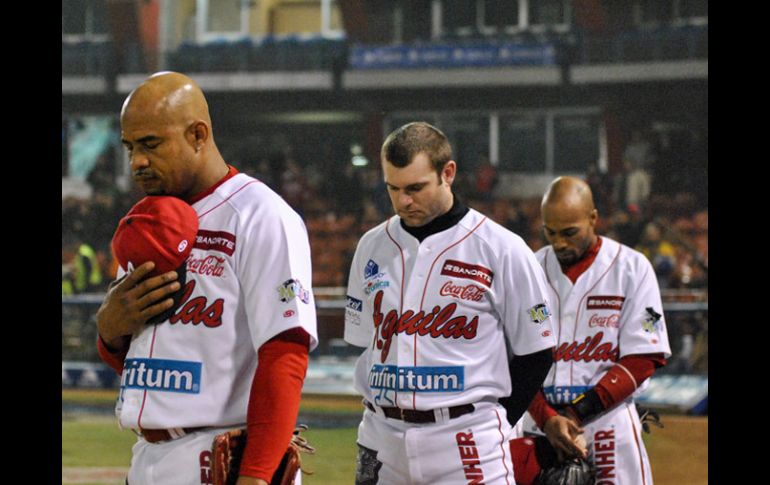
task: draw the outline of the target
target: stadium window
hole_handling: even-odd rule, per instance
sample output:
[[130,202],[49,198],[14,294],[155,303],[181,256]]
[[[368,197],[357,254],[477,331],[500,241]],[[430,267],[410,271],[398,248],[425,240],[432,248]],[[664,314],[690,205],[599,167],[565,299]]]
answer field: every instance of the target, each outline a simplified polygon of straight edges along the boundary
[[443,31],[445,35],[454,36],[470,36],[477,28],[477,20],[478,2],[474,1],[460,0],[442,0],[442,21]]
[[80,41],[87,40],[94,41],[105,40],[107,36],[106,9],[106,0],[62,0],[62,34],[63,40],[72,41]]
[[405,42],[411,42],[417,40],[430,40],[432,31],[430,21],[432,17],[432,4],[431,0],[414,0],[407,2],[400,2],[398,6],[401,10],[401,39],[396,39]]
[[588,166],[598,161],[600,155],[599,144],[599,137],[601,126],[601,121],[598,114],[567,114],[554,116],[554,173],[585,173]]
[[501,0],[484,0],[480,2],[481,12],[479,18],[481,21],[480,30],[486,34],[494,34],[504,32],[514,32],[520,29],[520,6],[521,2],[517,0],[499,1]]
[[635,17],[637,26],[644,27],[653,27],[670,23],[673,19],[673,2],[670,0],[638,0],[634,3]]
[[530,114],[501,115],[499,123],[499,162],[498,167],[503,170],[524,173],[538,174],[546,172],[546,120],[544,114]]
[[572,11],[569,0],[529,0],[528,5],[528,24],[532,30],[543,30],[550,29],[560,31],[568,30],[571,22],[572,15]]
[[197,0],[197,19],[196,23],[198,27],[197,34],[198,40],[204,41],[219,39],[229,39],[233,40],[249,36],[252,13],[257,5],[256,0]]

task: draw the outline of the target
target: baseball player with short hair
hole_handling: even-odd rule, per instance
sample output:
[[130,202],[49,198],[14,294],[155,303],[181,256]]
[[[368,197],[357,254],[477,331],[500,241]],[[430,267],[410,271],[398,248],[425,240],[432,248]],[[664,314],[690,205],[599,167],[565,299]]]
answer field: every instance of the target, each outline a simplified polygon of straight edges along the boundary
[[[542,430],[554,447],[563,455],[588,457],[595,467],[597,484],[637,485],[653,483],[649,462],[641,435],[642,427],[633,399],[646,385],[648,379],[671,355],[657,279],[651,264],[642,254],[609,238],[594,234],[598,213],[594,206],[591,191],[585,181],[572,177],[559,177],[550,184],[542,200],[542,213],[545,236],[550,244],[535,253],[545,271],[552,294],[553,310],[558,322],[557,335],[558,342],[551,369],[523,419],[516,426],[517,435]],[[576,444],[575,438],[584,433],[587,450]]]
[[[511,428],[497,399],[508,396],[520,407],[515,413],[522,414],[548,371],[554,342],[544,273],[522,239],[456,199],[451,188],[457,169],[448,140],[440,130],[426,123],[414,122],[396,129],[383,143],[381,157],[384,178],[396,215],[366,233],[360,240],[350,269],[344,335],[348,343],[365,348],[356,365],[354,387],[363,395],[365,408],[359,428],[356,484],[514,484],[514,476],[508,440]],[[521,370],[511,381],[508,372],[508,362]]]
[[[125,276],[113,283],[97,315],[98,347],[101,357],[123,376],[116,411],[121,427],[134,429],[140,437],[135,445],[127,482],[132,485],[186,485],[211,483],[211,452],[213,436],[233,427],[248,427],[248,438],[237,485],[268,484],[287,448],[296,420],[309,351],[317,345],[315,304],[311,288],[311,264],[308,237],[303,221],[281,198],[260,181],[239,172],[225,163],[214,141],[208,107],[201,89],[188,77],[178,73],[161,72],[150,77],[128,95],[121,112],[122,141],[128,150],[134,181],[149,196],[175,197],[191,205],[199,224],[186,265],[186,283],[181,287],[175,271],[152,273],[158,262],[129,261],[120,271]],[[175,306],[171,294],[182,290],[179,306],[162,323],[148,324],[149,319]],[[162,202],[156,201],[137,209],[136,217],[144,217]],[[115,253],[129,254],[120,242],[137,238],[115,238]],[[165,232],[163,216],[154,220]]]

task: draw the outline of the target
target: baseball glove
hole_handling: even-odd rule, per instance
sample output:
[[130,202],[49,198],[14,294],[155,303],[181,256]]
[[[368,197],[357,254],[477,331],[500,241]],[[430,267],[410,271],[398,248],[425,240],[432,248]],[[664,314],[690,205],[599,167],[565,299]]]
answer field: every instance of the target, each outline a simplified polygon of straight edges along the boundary
[[660,428],[664,427],[663,423],[660,420],[660,415],[655,411],[651,409],[636,404],[637,411],[639,415],[640,420],[643,429],[645,433],[650,433],[650,424],[651,424]]
[[587,461],[581,458],[573,458],[560,463],[556,463],[552,467],[544,468],[532,485],[590,485],[594,483],[596,472],[595,468]]
[[[212,467],[213,485],[235,485],[238,478],[241,460],[245,448],[247,433],[245,429],[234,429],[216,436],[212,446]],[[313,473],[302,470],[300,452],[314,454],[315,450],[300,433],[307,429],[307,425],[300,425],[294,432],[288,447],[269,485],[294,485],[297,471],[301,470],[308,475]]]

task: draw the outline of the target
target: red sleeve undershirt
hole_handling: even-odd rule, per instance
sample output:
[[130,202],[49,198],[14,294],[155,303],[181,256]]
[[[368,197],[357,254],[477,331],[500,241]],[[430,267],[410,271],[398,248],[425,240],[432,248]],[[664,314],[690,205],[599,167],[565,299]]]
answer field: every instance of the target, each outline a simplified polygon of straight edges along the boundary
[[[599,381],[594,388],[599,397],[605,410],[628,398],[646,379],[652,376],[656,368],[662,367],[666,362],[662,354],[638,354],[622,357]],[[550,418],[558,414],[547,402],[541,388],[536,395],[528,409],[531,415],[540,429],[544,429],[545,422]]]
[[106,344],[100,336],[97,336],[97,348],[100,358],[119,375],[121,376],[124,364],[124,361],[128,351],[130,341],[130,337],[124,338],[124,346],[114,351],[109,349]]
[[270,482],[288,446],[296,424],[302,387],[308,364],[309,335],[302,328],[294,328],[278,335],[266,343],[258,351],[258,366],[252,384],[247,416],[247,442],[240,468],[240,475],[259,478]]

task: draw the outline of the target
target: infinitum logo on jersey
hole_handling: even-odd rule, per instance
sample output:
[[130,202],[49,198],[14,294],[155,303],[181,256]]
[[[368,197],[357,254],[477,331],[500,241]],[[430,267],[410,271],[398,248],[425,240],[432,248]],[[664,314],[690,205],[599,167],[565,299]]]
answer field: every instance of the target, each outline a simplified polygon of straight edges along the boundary
[[181,393],[196,394],[200,393],[200,386],[202,363],[186,361],[141,358],[139,359],[126,359],[121,379],[121,389],[141,389],[151,391],[174,392]]
[[587,297],[587,309],[589,310],[608,309],[621,311],[625,297],[621,296],[610,296],[596,295]]
[[590,386],[543,386],[543,392],[548,402],[552,404],[566,404],[570,403],[578,396],[586,392],[590,389]]
[[470,279],[483,284],[489,288],[491,286],[493,278],[493,272],[489,269],[479,265],[474,265],[455,260],[446,260],[442,267],[441,274],[449,276]]
[[214,250],[222,252],[230,256],[233,254],[236,246],[236,235],[222,231],[217,231],[199,230],[196,237],[194,248],[206,250]]
[[368,381],[371,389],[379,389],[392,390],[398,392],[456,392],[464,390],[464,367],[458,366],[439,367],[435,366],[421,366],[413,367],[389,365],[380,365],[374,364],[370,371]]

